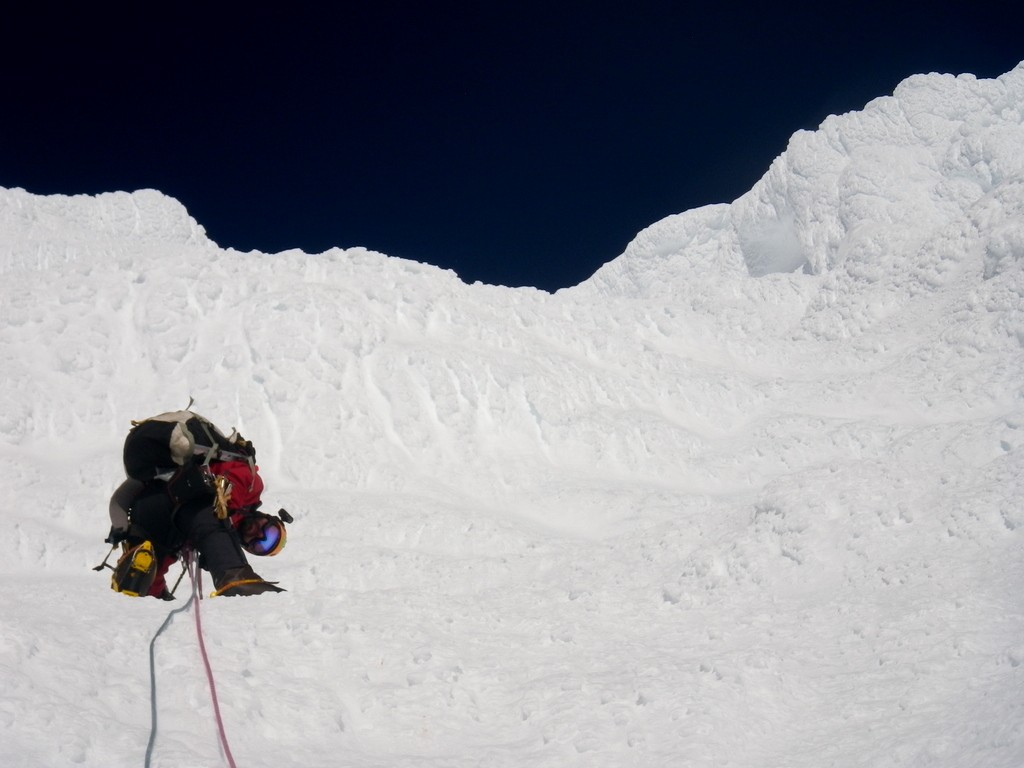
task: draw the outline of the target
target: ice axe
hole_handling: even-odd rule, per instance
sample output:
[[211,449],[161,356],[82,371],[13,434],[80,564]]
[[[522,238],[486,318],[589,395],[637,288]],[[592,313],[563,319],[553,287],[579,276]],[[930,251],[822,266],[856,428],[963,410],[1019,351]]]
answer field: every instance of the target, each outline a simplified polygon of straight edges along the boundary
[[114,570],[114,568],[108,564],[109,557],[111,556],[118,545],[116,541],[111,547],[103,561],[98,565],[91,569],[98,572],[102,571],[104,567],[111,568],[109,569]]

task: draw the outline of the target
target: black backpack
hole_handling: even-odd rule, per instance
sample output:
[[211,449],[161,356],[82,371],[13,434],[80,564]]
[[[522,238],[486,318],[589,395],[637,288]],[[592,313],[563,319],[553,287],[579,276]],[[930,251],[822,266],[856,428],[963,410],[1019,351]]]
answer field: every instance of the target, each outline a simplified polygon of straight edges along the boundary
[[133,427],[125,439],[123,457],[126,474],[131,478],[146,482],[156,478],[165,478],[200,457],[205,465],[213,460],[255,462],[255,451],[251,443],[234,431],[228,437],[208,420],[190,410],[182,410],[160,414],[140,421],[132,421]]

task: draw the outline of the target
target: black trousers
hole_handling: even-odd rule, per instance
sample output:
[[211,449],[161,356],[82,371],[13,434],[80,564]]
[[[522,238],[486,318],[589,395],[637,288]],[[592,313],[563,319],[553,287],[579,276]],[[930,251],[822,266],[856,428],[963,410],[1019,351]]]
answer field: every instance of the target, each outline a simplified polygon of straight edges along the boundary
[[201,499],[187,502],[176,509],[163,484],[158,481],[148,485],[133,503],[130,511],[131,527],[130,535],[132,539],[149,539],[154,545],[158,556],[177,554],[186,544],[190,544],[200,555],[199,564],[215,576],[229,569],[246,565],[247,561],[236,533],[227,521],[218,519],[214,511],[212,500]]

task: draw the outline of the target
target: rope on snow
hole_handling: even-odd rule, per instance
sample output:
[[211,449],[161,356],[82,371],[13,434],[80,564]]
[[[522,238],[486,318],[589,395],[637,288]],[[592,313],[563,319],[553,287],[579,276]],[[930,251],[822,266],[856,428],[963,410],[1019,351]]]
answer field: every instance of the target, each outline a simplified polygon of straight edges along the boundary
[[150,660],[151,714],[151,729],[145,757],[145,768],[150,768],[157,731],[157,712],[155,658],[155,644],[157,639],[171,623],[175,615],[184,611],[194,604],[195,608],[194,614],[199,645],[209,685],[221,747],[228,762],[229,768],[237,768],[228,743],[219,707],[213,675],[206,650],[202,630],[200,614],[201,590],[201,572],[189,551],[185,551],[185,564],[192,582],[192,594],[184,605],[171,611],[155,634],[151,641],[149,655]]
[[[151,729],[145,757],[145,768],[150,768],[157,731],[156,675],[155,670],[155,644],[157,639],[171,623],[175,615],[188,609],[195,599],[196,593],[194,589],[192,594],[184,605],[171,611],[150,642],[149,656],[150,670]],[[186,560],[191,559],[186,554]]]
[[[206,650],[202,630],[200,614],[200,600],[195,600],[195,609],[194,614],[198,640],[208,680],[214,712],[221,744],[230,768],[236,768],[227,739],[225,730],[219,707],[213,674]],[[190,576],[193,582],[193,599],[201,593],[201,571],[189,557],[188,565]]]

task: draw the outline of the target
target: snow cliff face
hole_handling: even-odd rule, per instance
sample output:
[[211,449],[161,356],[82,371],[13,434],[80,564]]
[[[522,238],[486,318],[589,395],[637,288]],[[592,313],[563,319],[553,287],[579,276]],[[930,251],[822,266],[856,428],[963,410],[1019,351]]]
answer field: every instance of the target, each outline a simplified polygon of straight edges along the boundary
[[[216,641],[235,648],[220,659],[228,718],[249,747],[245,764],[334,765],[337,756],[370,765],[532,765],[1018,765],[1023,761],[1020,537],[1024,518],[1024,65],[996,80],[931,75],[909,78],[891,95],[794,137],[757,186],[730,205],[713,205],[657,221],[584,284],[555,293],[464,284],[451,272],[358,249],[268,255],[220,249],[178,203],[153,191],[67,198],[0,189],[0,499],[12,545],[4,566],[4,615],[28,618],[1,631],[9,698],[0,704],[0,739],[16,764],[137,764],[136,744],[146,718],[108,698],[83,713],[103,677],[74,663],[84,643],[92,658],[139,657],[151,631],[134,621],[113,641],[106,629],[145,615],[158,625],[164,606],[127,604],[85,569],[102,557],[106,497],[120,479],[120,444],[130,420],[195,401],[198,412],[255,440],[271,504],[285,503],[297,518],[286,553],[259,568],[292,590],[276,602],[223,607]],[[69,638],[38,596],[40,573],[89,609],[79,637]],[[188,680],[163,700],[185,733],[199,728]],[[271,657],[289,658],[296,678],[279,680],[273,702],[257,690]],[[203,745],[174,734],[166,765],[204,763]],[[59,743],[38,742],[52,711],[74,727]],[[147,682],[140,672],[123,697],[145,700]]]

